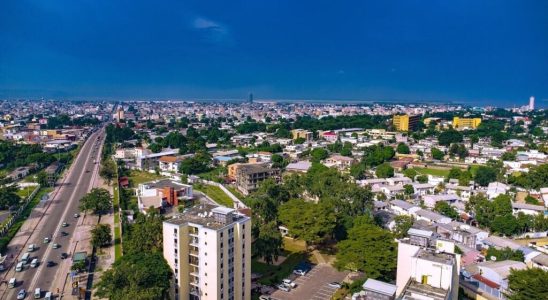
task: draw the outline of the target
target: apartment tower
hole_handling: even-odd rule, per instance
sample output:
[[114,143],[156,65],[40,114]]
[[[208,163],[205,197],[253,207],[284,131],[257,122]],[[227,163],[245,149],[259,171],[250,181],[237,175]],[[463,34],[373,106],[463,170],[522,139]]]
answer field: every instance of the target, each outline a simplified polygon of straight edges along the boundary
[[216,299],[221,300],[251,299],[251,219],[231,208],[202,204],[194,207],[185,212],[165,221],[163,225],[163,248],[164,256],[174,273],[172,295],[172,299],[187,300]]

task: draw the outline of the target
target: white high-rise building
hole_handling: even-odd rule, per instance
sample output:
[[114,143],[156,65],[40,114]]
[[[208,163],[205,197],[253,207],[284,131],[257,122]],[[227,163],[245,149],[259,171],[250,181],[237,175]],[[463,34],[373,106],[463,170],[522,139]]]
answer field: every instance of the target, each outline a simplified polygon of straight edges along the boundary
[[213,299],[222,300],[251,299],[251,219],[233,209],[219,206],[207,205],[199,205],[163,222],[163,248],[164,256],[174,273],[172,293],[172,298],[183,300]]
[[530,110],[534,110],[535,108],[535,97],[533,96],[531,96],[529,100],[529,108]]

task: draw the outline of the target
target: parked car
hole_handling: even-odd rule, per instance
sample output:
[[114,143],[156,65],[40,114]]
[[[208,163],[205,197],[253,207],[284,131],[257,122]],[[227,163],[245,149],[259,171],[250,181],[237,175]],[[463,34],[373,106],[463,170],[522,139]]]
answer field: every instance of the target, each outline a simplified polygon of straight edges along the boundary
[[328,284],[330,287],[335,288],[341,288],[341,284],[337,282],[332,282]]
[[308,270],[299,269],[295,269],[293,272],[294,274],[302,276],[306,275],[307,271]]
[[296,283],[291,280],[286,278],[287,279],[283,279],[282,283],[287,286],[292,287],[290,288],[294,288],[296,287]]
[[281,284],[277,286],[278,289],[282,291],[288,292],[292,289],[291,288],[283,284]]
[[259,300],[270,300],[273,299],[269,296],[265,295],[261,295],[259,298]]
[[74,218],[79,218],[80,216],[80,214],[76,213],[74,214]]

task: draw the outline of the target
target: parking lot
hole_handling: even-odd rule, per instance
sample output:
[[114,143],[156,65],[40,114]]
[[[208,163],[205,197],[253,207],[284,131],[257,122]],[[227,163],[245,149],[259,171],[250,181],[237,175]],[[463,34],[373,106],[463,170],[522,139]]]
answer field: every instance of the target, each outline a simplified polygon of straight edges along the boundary
[[291,279],[293,279],[297,286],[289,292],[285,292],[280,290],[277,290],[271,294],[272,300],[290,300],[294,299],[301,300],[309,299],[314,300],[329,300],[338,288],[328,286],[330,282],[342,282],[348,273],[349,272],[340,272],[329,265],[325,264],[315,265],[305,276],[292,275]]

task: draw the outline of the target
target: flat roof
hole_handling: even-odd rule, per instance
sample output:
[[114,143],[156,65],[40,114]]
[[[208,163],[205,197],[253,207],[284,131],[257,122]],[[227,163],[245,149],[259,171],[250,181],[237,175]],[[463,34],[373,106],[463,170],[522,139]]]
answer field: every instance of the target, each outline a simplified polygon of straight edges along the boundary
[[362,286],[364,290],[368,290],[372,291],[389,296],[394,296],[396,292],[397,288],[396,285],[391,284],[369,278]]

